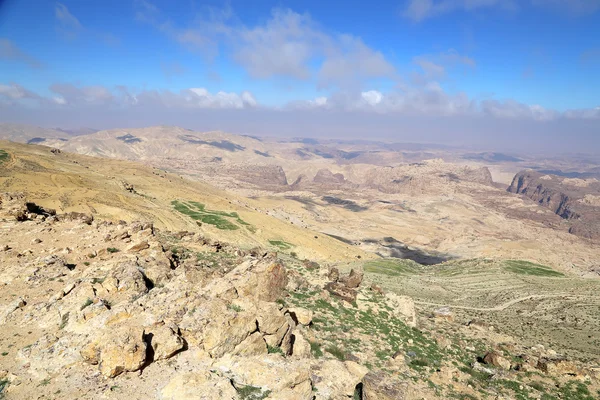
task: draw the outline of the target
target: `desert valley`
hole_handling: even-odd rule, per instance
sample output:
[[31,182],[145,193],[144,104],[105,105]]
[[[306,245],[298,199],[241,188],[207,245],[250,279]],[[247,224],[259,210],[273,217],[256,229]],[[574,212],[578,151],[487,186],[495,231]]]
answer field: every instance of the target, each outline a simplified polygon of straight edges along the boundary
[[9,398],[312,399],[596,399],[600,394],[600,158],[488,152],[449,146],[374,141],[261,137],[197,131],[170,126],[73,132],[13,124],[0,124],[0,395]]

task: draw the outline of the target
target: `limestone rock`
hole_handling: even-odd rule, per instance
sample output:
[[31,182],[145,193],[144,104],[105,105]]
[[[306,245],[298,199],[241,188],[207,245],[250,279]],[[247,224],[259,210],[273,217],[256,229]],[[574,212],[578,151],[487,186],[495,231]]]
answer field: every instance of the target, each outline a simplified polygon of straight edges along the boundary
[[246,339],[236,346],[232,353],[234,355],[247,356],[260,355],[267,354],[267,346],[264,339],[260,332],[255,332],[246,338]]
[[178,333],[178,328],[173,325],[170,326],[165,324],[158,326],[147,328],[148,333],[146,335],[149,339],[150,344],[154,353],[154,360],[168,359],[184,347],[184,341]]
[[298,358],[311,358],[311,347],[309,342],[304,337],[300,332],[296,331],[293,335],[293,339],[292,350],[291,352],[293,357]]
[[450,308],[451,307],[444,307],[434,310],[433,315],[436,320],[444,320],[450,322],[454,321],[454,315]]
[[397,377],[391,376],[381,371],[372,371],[367,373],[363,379],[362,398],[364,400],[401,400],[406,398],[407,385],[399,380]]
[[316,377],[313,381],[318,393],[325,399],[334,398],[340,398],[346,396],[351,398],[354,394],[356,386],[360,383],[362,376],[358,376],[354,373],[349,370],[344,362],[336,360],[326,360],[318,369],[313,371],[313,375]]
[[241,312],[234,315],[227,313],[219,315],[213,314],[213,318],[209,319],[209,322],[204,329],[203,334],[204,349],[210,353],[212,357],[220,357],[230,352],[253,332],[257,329],[256,318],[253,314],[246,312]]
[[313,312],[314,311],[299,307],[288,308],[288,313],[300,324],[306,326],[310,325],[312,321],[313,316]]
[[287,323],[286,319],[284,315],[280,310],[276,303],[271,303],[261,302],[257,315],[258,329],[264,334],[273,334],[277,332],[283,325]]
[[222,375],[226,376],[232,380],[235,386],[252,386],[271,391],[271,398],[276,399],[280,398],[275,394],[288,389],[292,389],[305,382],[310,382],[310,367],[307,361],[303,360],[292,360],[284,358],[280,355],[274,354],[250,357],[233,357],[227,356],[220,359],[215,362],[214,366]]
[[91,364],[98,364],[101,373],[107,377],[114,377],[124,372],[139,370],[144,364],[146,360],[146,344],[143,337],[144,333],[143,329],[129,326],[125,326],[118,329],[108,329],[100,334],[96,340],[90,343],[81,350],[81,355],[85,361]]
[[228,275],[232,280],[235,287],[239,295],[248,297],[258,301],[264,301],[271,302],[280,298],[288,283],[286,270],[281,263],[271,261],[268,259],[263,259],[256,263],[252,264],[240,265]]
[[538,361],[537,368],[542,371],[552,376],[562,376],[567,375],[575,377],[580,377],[584,375],[583,371],[573,362],[565,359],[557,358],[540,358]]

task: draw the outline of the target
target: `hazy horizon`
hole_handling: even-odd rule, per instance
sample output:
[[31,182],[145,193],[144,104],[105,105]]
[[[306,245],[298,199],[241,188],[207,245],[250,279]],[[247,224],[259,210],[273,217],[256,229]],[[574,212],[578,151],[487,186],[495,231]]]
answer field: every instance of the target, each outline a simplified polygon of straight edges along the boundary
[[432,0],[384,1],[374,8],[308,1],[301,4],[265,1],[250,8],[238,0],[228,2],[174,3],[164,1],[48,2],[33,9],[24,2],[10,1],[0,2],[0,121],[66,128],[87,127],[102,129],[174,124],[197,130],[219,130],[240,134],[281,137],[314,137],[338,139],[373,139],[399,142],[432,143],[500,151],[596,153],[600,151],[600,80],[597,75],[600,58],[600,3],[596,0],[561,2],[553,0],[496,1]]

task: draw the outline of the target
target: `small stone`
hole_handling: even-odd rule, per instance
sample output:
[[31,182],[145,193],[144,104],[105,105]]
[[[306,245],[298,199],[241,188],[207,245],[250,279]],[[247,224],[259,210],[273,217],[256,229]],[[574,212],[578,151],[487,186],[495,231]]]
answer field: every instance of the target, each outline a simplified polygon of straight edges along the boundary
[[498,353],[494,351],[493,351],[486,353],[486,354],[483,359],[484,363],[486,364],[495,366],[503,369],[508,370],[510,369],[511,365],[510,361],[505,358]]
[[433,312],[433,315],[436,320],[444,320],[450,322],[454,321],[454,315],[450,308],[448,307],[443,307],[438,309]]
[[62,292],[65,296],[71,292],[75,287],[75,284],[73,283],[71,283],[64,288]]
[[329,270],[328,279],[332,281],[333,282],[337,282],[339,279],[339,271],[337,268],[333,267]]
[[34,238],[36,239],[33,239],[31,243],[33,244],[37,244],[42,243],[42,240],[38,238]]
[[150,246],[148,242],[146,241],[144,241],[129,247],[128,251],[133,252],[138,252],[149,248]]

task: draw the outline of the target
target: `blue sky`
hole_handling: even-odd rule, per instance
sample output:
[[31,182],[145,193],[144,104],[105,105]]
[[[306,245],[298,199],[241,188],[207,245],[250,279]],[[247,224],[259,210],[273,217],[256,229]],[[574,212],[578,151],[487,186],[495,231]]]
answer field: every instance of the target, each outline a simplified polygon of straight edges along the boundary
[[290,111],[324,110],[359,113],[369,116],[475,118],[485,117],[535,121],[600,120],[600,0],[423,0],[363,2],[353,1],[256,1],[204,2],[200,1],[110,0],[99,2],[81,0],[47,1],[8,0],[0,3],[0,117],[29,116],[40,123],[51,123],[41,116],[83,110],[98,117],[89,124],[111,121],[111,112],[130,109],[155,113],[171,110],[250,109]]

